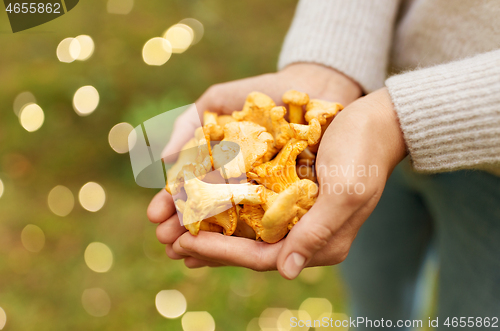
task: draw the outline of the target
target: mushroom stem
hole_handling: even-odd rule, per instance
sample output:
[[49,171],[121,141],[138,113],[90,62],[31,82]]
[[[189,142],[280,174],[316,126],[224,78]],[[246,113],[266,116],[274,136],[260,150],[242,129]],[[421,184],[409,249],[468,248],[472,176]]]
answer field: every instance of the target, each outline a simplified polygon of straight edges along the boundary
[[259,185],[245,184],[209,184],[201,181],[195,177],[186,181],[184,187],[188,198],[184,208],[183,219],[183,224],[188,224],[198,222],[208,217],[214,216],[233,207],[233,205],[242,203],[247,204],[263,204],[265,201],[263,187]]
[[295,104],[290,104],[289,107],[289,117],[290,123],[303,124],[305,123],[304,119],[302,106],[294,105]]

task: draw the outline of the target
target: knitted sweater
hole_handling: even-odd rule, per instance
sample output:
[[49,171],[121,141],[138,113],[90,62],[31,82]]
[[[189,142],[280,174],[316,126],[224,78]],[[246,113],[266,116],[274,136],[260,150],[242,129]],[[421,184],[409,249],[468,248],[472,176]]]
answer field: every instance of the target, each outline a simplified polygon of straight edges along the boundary
[[[368,93],[386,85],[398,115],[403,133],[414,168],[419,171],[434,172],[450,171],[467,168],[485,169],[497,172],[500,167],[500,0],[300,0],[291,26],[284,43],[278,65],[280,69],[294,62],[313,62],[332,67],[355,80]],[[386,80],[389,71],[394,74]]]

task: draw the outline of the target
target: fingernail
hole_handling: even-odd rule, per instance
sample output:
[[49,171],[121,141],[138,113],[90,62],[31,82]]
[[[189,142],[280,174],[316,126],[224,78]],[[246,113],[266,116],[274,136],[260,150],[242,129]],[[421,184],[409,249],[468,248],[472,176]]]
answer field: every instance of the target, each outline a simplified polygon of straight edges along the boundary
[[284,269],[283,271],[286,276],[291,279],[292,279],[296,278],[303,268],[305,263],[306,258],[303,256],[297,253],[291,253],[287,258],[284,265]]

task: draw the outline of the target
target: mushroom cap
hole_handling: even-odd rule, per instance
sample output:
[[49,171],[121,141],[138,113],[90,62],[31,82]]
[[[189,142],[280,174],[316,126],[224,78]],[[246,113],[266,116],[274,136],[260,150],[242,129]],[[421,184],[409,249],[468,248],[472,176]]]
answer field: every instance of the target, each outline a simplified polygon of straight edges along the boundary
[[243,208],[238,205],[236,205],[236,210],[238,214],[238,220],[237,224],[236,229],[233,234],[234,236],[246,238],[254,240],[258,239],[257,238],[257,236],[254,230],[245,221],[241,219],[241,215],[240,214]]
[[250,172],[246,173],[248,177],[255,180],[260,184],[273,191],[278,193],[284,190],[293,183],[300,180],[296,172],[296,158],[308,145],[307,141],[293,138],[287,142],[287,143],[273,160],[262,164],[256,167]]
[[309,95],[305,93],[294,90],[289,90],[283,94],[282,101],[286,104],[292,104],[297,106],[301,106],[306,105],[309,101]]
[[285,107],[281,106],[272,108],[269,114],[271,119],[271,128],[270,132],[274,139],[274,141],[268,151],[264,156],[262,160],[264,162],[271,160],[288,141],[294,137],[294,133],[291,127],[289,122],[284,118],[287,111]]
[[[224,168],[226,178],[237,177],[246,172],[251,170],[254,166],[262,163],[262,158],[268,151],[274,141],[273,137],[267,132],[265,128],[255,123],[246,121],[234,122],[226,124],[224,128],[224,137],[223,141],[214,147],[212,152],[215,169]],[[239,151],[235,151],[235,146],[229,146],[226,142],[231,142],[239,145]]]
[[203,121],[204,125],[203,126],[203,130],[205,134],[205,135],[209,135],[207,140],[214,141],[220,141],[224,138],[224,134],[223,127],[218,124],[218,114],[213,112],[207,111],[204,112]]
[[226,235],[231,235],[235,232],[237,225],[238,221],[238,217],[235,205],[229,209],[218,214],[205,219],[204,221],[208,223],[217,225],[223,228],[223,233]]
[[240,211],[240,220],[252,228],[255,234],[255,239],[260,239],[260,233],[262,229],[261,221],[264,214],[264,209],[259,205],[246,205],[246,203]]
[[271,206],[265,212],[260,223],[260,235],[263,241],[270,243],[274,243],[282,239],[288,232],[312,206],[317,198],[318,191],[317,185],[309,180],[305,179],[294,183],[287,188],[282,192],[278,194]]
[[275,147],[280,149],[282,147],[292,138],[294,137],[294,133],[291,127],[289,122],[284,118],[287,111],[285,107],[281,106],[277,107],[271,108],[270,115],[272,123],[272,128],[271,132],[274,138],[275,142]]
[[323,125],[327,124],[328,119],[332,119],[336,114],[344,108],[341,104],[322,100],[316,99],[312,99],[307,103],[305,116],[305,120],[309,123],[314,118],[318,119],[319,123]]
[[312,146],[313,145],[319,142],[322,133],[322,129],[319,121],[315,118],[313,118],[308,125],[290,123],[290,127],[291,127],[294,133],[295,138],[308,141],[308,145]]
[[[229,235],[233,234],[237,226],[238,217],[235,206],[234,206],[216,215],[207,218],[203,220],[191,223],[183,222],[184,227],[189,230],[192,235],[197,235],[200,230],[205,231],[224,233],[225,235]],[[175,202],[176,209],[184,216],[184,212],[188,211],[186,201],[179,199],[178,198]]]
[[232,113],[233,118],[238,121],[248,121],[253,122],[264,127],[268,132],[272,132],[272,124],[271,119],[269,114],[271,109],[276,106],[273,100],[268,96],[262,93],[258,92],[251,92],[247,97],[242,111],[236,111]]

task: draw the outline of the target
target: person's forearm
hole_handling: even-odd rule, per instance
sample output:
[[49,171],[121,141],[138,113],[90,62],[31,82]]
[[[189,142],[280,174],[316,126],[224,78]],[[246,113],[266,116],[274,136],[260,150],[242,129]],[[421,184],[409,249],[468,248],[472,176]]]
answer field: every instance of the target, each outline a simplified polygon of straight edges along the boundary
[[393,27],[400,0],[301,0],[297,7],[295,16],[282,48],[278,66],[281,69],[293,63],[300,62],[310,62],[322,64],[333,68],[348,76],[358,83],[365,92],[370,92],[383,86],[385,78]]
[[416,170],[428,172],[441,172],[469,168],[486,169],[500,166],[500,49],[467,59],[424,69],[417,70],[389,78],[386,82],[401,124],[406,144]]

